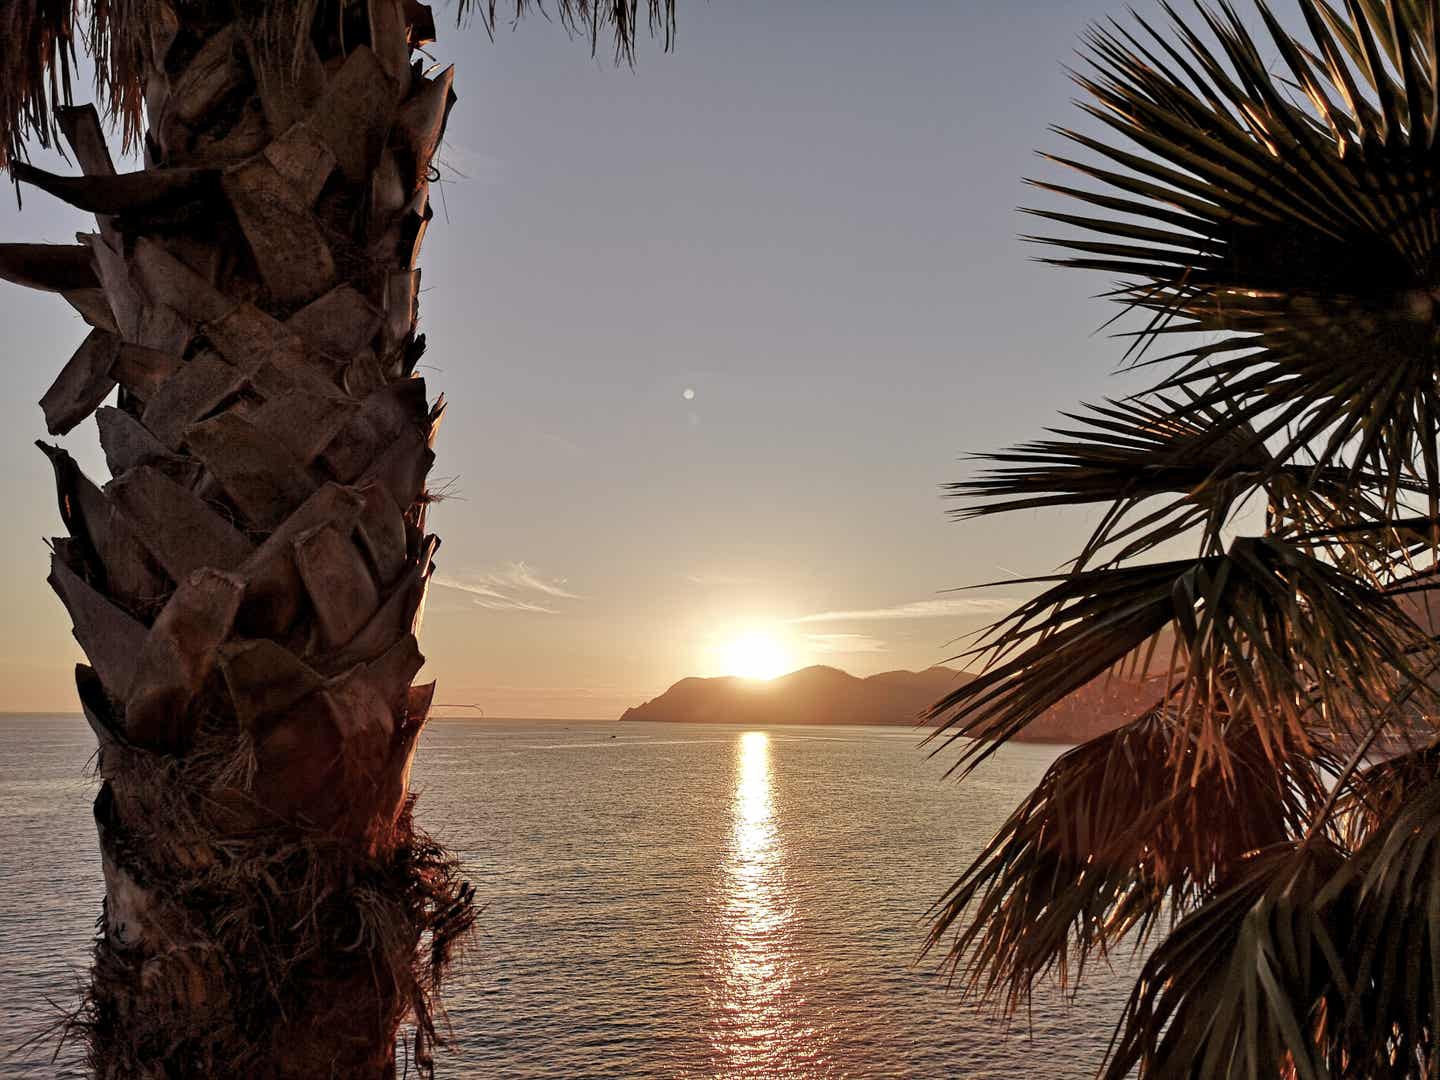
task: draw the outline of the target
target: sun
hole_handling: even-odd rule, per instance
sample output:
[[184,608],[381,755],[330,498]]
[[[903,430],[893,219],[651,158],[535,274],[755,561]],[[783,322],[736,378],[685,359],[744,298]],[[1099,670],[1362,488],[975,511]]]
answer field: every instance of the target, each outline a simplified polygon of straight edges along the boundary
[[772,679],[793,669],[793,657],[785,642],[774,634],[763,630],[754,630],[731,639],[720,647],[720,660],[725,674],[751,679],[762,680]]

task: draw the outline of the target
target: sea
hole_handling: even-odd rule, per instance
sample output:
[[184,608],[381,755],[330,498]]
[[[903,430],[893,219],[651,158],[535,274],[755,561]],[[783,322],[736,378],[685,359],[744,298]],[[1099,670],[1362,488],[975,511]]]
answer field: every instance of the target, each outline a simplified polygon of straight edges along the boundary
[[[438,721],[427,727],[413,778],[421,823],[459,853],[482,908],[478,928],[447,994],[450,1042],[438,1057],[439,1076],[467,1078],[772,1078],[889,1077],[1061,1080],[1094,1076],[1129,991],[1135,961],[1094,968],[1079,994],[1038,993],[1030,1013],[1007,1025],[948,986],[937,955],[922,956],[927,911],[1064,747],[1012,743],[962,785],[943,778],[947,757],[929,758],[911,728],[743,727],[559,721]],[[77,1049],[46,1035],[81,987],[103,888],[91,814],[93,736],[77,716],[0,716],[0,1077],[81,1077]]]

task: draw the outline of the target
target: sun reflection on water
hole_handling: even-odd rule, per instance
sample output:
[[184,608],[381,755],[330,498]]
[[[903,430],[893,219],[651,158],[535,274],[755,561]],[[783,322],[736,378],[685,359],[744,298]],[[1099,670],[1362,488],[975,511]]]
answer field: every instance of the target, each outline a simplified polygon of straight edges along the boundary
[[780,938],[791,915],[785,905],[782,859],[783,851],[774,819],[768,735],[750,731],[741,736],[734,807],[734,827],[730,862],[729,923],[734,933],[729,957],[732,976],[750,998],[763,995],[770,980],[777,974],[785,942]]
[[720,910],[721,924],[711,995],[715,1015],[712,1044],[719,1076],[792,1076],[793,1054],[813,1038],[802,1019],[795,1014],[795,908],[786,883],[785,846],[776,816],[769,736],[758,731],[741,735],[736,752],[731,834],[724,872],[724,891]]

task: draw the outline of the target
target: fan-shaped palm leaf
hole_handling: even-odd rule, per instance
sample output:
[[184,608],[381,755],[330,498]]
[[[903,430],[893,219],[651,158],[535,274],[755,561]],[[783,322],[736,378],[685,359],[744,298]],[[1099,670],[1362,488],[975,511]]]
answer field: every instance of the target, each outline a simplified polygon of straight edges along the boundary
[[[1219,551],[1222,529],[1252,492],[1264,490],[1273,536],[1345,538],[1345,543],[1325,545],[1343,557],[1351,547],[1362,547],[1356,567],[1366,566],[1370,540],[1385,520],[1385,508],[1370,496],[1364,481],[1379,482],[1377,477],[1356,477],[1350,470],[1278,463],[1248,424],[1231,425],[1223,411],[1213,404],[1193,410],[1183,399],[1161,394],[1092,406],[1087,413],[1065,415],[1080,427],[1051,429],[1053,437],[978,457],[998,465],[972,479],[946,485],[952,495],[969,503],[952,513],[963,519],[1020,510],[1101,502],[1112,504],[1074,563],[1082,568],[1107,547],[1115,564],[1198,529],[1201,551]],[[1178,496],[1136,517],[1138,507],[1157,496]]]
[[[1128,935],[1138,947],[1167,910],[1173,915],[1195,908],[1214,883],[1250,852],[1302,836],[1326,794],[1315,767],[1303,758],[1271,759],[1249,720],[1231,718],[1221,728],[1232,773],[1224,775],[1212,755],[1200,768],[1189,727],[1164,706],[1062,755],[936,907],[929,940],[933,948],[958,924],[947,962],[964,969],[968,986],[1013,1012],[1025,1004],[1036,981],[1054,969],[1062,986],[1079,981],[1091,953],[1105,953]],[[1335,760],[1322,751],[1316,763],[1335,770]],[[1176,762],[1177,738],[1184,749]]]
[[1147,959],[1119,1025],[1104,1080],[1123,1080],[1128,1077],[1227,1077],[1243,1080],[1268,1080],[1289,1075],[1311,1080],[1349,1075],[1334,1044],[1322,1038],[1328,1023],[1326,995],[1341,958],[1337,938],[1349,923],[1339,905],[1318,903],[1321,892],[1343,863],[1342,852],[1322,840],[1305,845],[1281,844],[1257,853],[1242,863],[1200,908],[1183,920]]
[[1168,666],[1173,682],[1168,694],[1199,727],[1202,756],[1225,751],[1213,728],[1216,716],[1249,708],[1269,753],[1286,744],[1309,747],[1308,726],[1321,716],[1328,727],[1349,731],[1357,717],[1385,709],[1399,684],[1421,686],[1411,669],[1410,654],[1429,648],[1429,639],[1391,596],[1288,544],[1268,538],[1239,538],[1225,554],[1137,566],[1095,569],[1042,580],[1054,584],[997,624],[971,654],[988,660],[983,673],[936,704],[929,715],[942,721],[931,740],[948,731],[947,745],[962,736],[977,740],[963,749],[956,767],[967,773],[1042,713],[1105,672],[1129,661],[1146,667],[1163,631],[1173,631],[1176,651]]
[[1440,862],[1440,786],[1433,774],[1433,751],[1372,770],[1358,778],[1352,799],[1369,799],[1361,812],[1372,831],[1353,856],[1316,836],[1298,845],[1277,845],[1246,864],[1167,938],[1147,961],[1119,1027],[1106,1077],[1118,1080],[1138,1068],[1141,1076],[1332,1077],[1419,1080],[1440,1068]]
[[1371,770],[1358,789],[1368,801],[1365,812],[1373,831],[1317,899],[1317,905],[1352,913],[1336,1005],[1332,1009],[1331,1038],[1342,1045],[1358,1076],[1410,1076],[1440,1072],[1440,906],[1440,781],[1435,780],[1433,748]]
[[1433,783],[1440,770],[1440,744],[1433,744],[1406,751],[1369,766],[1352,777],[1336,800],[1333,816],[1340,837],[1345,847],[1352,850],[1358,849],[1388,826],[1403,809]]
[[[1187,914],[1147,960],[1118,1031],[1107,1077],[1419,1077],[1440,1074],[1440,792],[1433,746],[1361,769],[1367,754],[1434,740],[1436,620],[1427,609],[1440,533],[1440,9],[1436,0],[1297,0],[1305,33],[1292,33],[1258,0],[1258,36],[1229,3],[1201,7],[1193,29],[1167,4],[1168,34],[1142,19],[1089,34],[1084,109],[1105,132],[1057,129],[1084,153],[1055,159],[1088,178],[1077,185],[1038,184],[1087,208],[1033,210],[1065,234],[1030,238],[1059,250],[1051,261],[1120,277],[1111,296],[1139,315],[1128,360],[1165,371],[1148,394],[1092,410],[1046,438],[989,457],[995,468],[951,490],[974,501],[963,516],[1054,506],[1109,504],[1073,569],[993,627],[968,657],[985,661],[981,676],[934,707],[938,737],[971,737],[955,767],[968,772],[1044,711],[1112,667],[1128,663],[1150,672],[1153,651],[1170,652],[1160,709],[1062,758],[940,904],[935,935],[960,925],[950,960],[967,962],[967,983],[1017,1008],[1038,977],[1054,969],[1065,979],[1128,931],[1146,932],[1164,910]],[[1265,498],[1264,535],[1223,543],[1250,495]],[[1198,537],[1196,558],[1133,566],[1134,557],[1190,533]]]
[[[1262,48],[1232,9],[1200,10],[1223,59],[1172,12],[1178,45],[1141,20],[1138,36],[1118,26],[1094,31],[1089,40],[1090,71],[1076,78],[1094,100],[1084,108],[1134,149],[1068,129],[1061,133],[1112,166],[1057,157],[1099,183],[1097,190],[1041,185],[1119,216],[1036,211],[1093,236],[1035,238],[1067,249],[1061,264],[1118,273],[1130,282],[1117,295],[1151,314],[1143,341],[1163,332],[1220,331],[1225,336],[1161,357],[1180,366],[1165,384],[1197,389],[1181,413],[1197,420],[1213,406],[1235,404],[1211,432],[1221,442],[1253,428],[1258,440],[1285,433],[1277,464],[1311,447],[1321,468],[1343,463],[1398,479],[1418,463],[1432,497],[1440,494],[1440,472],[1433,441],[1440,405],[1436,391],[1435,272],[1440,216],[1432,149],[1436,137],[1434,16],[1425,4],[1349,5],[1344,17],[1319,0],[1299,0],[1311,39],[1308,45],[1291,36],[1262,3],[1259,8],[1271,41]],[[1285,76],[1274,75],[1266,57],[1278,54]]]

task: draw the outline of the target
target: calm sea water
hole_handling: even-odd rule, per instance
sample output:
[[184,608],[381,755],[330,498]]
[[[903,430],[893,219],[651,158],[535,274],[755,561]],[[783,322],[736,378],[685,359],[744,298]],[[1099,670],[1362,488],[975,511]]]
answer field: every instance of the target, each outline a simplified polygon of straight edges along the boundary
[[[432,721],[414,775],[422,821],[461,854],[484,907],[478,936],[448,997],[454,1043],[441,1059],[441,1076],[506,1078],[857,1077],[1077,1078],[1093,1076],[1128,989],[1125,979],[1105,974],[1071,1005],[1054,998],[1037,1001],[1028,1033],[1023,1022],[1009,1032],[947,991],[931,959],[917,962],[925,911],[1060,751],[1057,747],[1013,746],[964,786],[940,782],[941,764],[917,752],[914,732],[889,728],[737,728],[642,724]],[[93,741],[82,720],[68,717],[0,717],[0,1076],[78,1076],[72,1052],[50,1064],[54,1044],[15,1053],[24,1036],[43,1027],[76,992],[103,890],[89,807],[95,789],[86,772]]]

